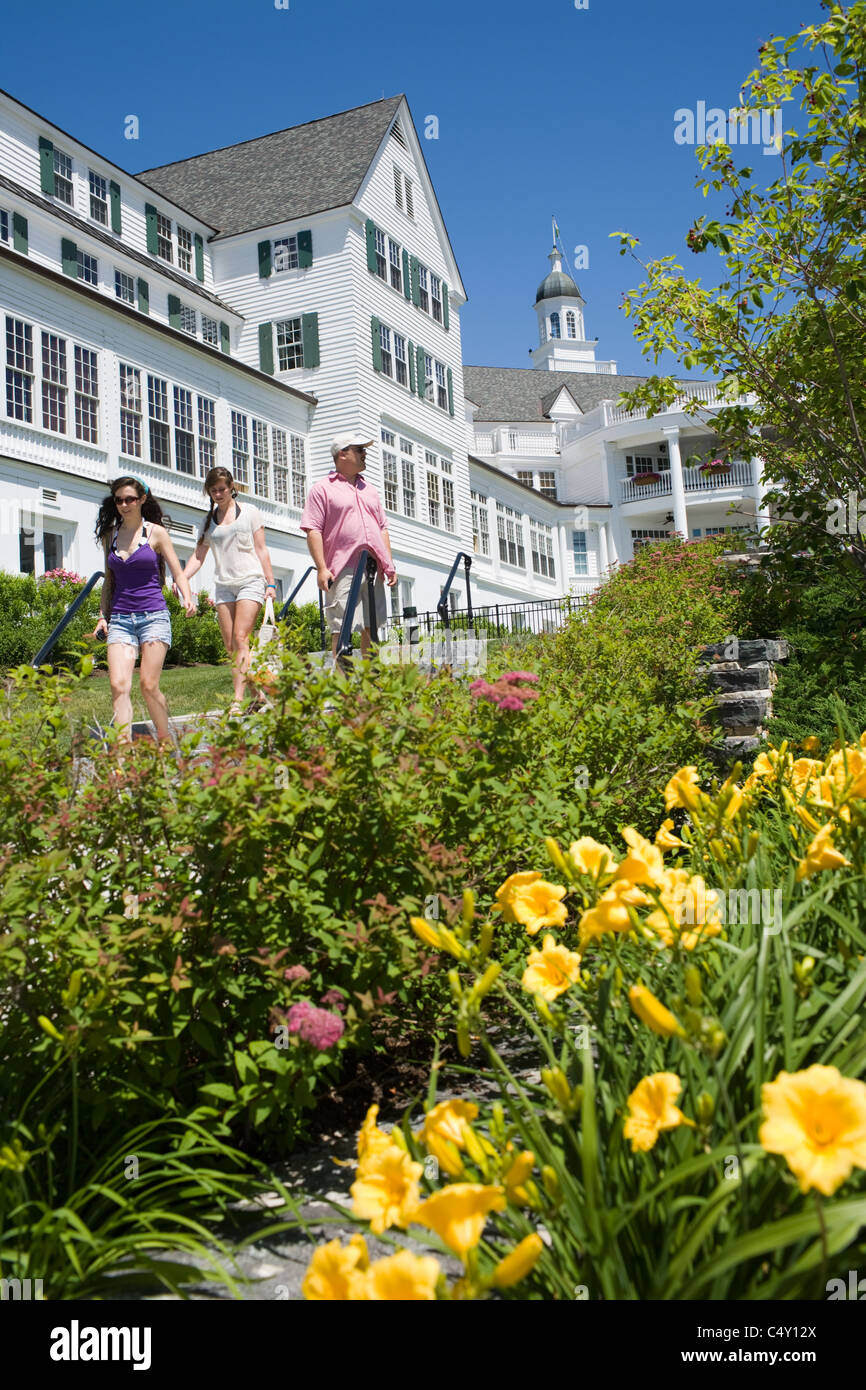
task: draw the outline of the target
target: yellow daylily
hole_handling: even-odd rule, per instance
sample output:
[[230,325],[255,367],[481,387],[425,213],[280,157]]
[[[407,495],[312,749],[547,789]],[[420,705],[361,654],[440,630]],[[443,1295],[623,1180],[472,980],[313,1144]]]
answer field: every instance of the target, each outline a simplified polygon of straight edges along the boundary
[[795,877],[797,881],[810,877],[821,871],[850,866],[849,862],[842,853],[834,848],[832,842],[834,827],[828,823],[821,827],[807,848],[804,858],[799,862]]
[[535,1164],[535,1156],[533,1152],[526,1150],[517,1155],[509,1167],[503,1178],[505,1192],[509,1200],[519,1205],[526,1205],[530,1199],[524,1185],[531,1173]]
[[673,833],[674,825],[672,818],[666,818],[657,832],[655,838],[655,843],[663,852],[680,848],[688,848],[684,841]]
[[369,1221],[372,1232],[379,1234],[393,1225],[405,1228],[412,1219],[420,1197],[419,1181],[423,1171],[422,1165],[412,1161],[406,1153],[395,1144],[391,1144],[386,1148],[377,1149],[367,1153],[359,1166],[357,1177],[350,1190],[353,1200],[353,1210],[356,1216]]
[[470,1183],[454,1183],[431,1195],[417,1210],[413,1218],[414,1222],[434,1231],[462,1259],[479,1243],[489,1212],[505,1210],[506,1200],[502,1187]]
[[521,981],[523,990],[538,995],[550,1003],[580,979],[581,965],[581,956],[556,943],[552,934],[544,937],[542,951],[534,951],[529,954],[527,967]]
[[496,899],[505,921],[521,923],[530,935],[534,935],[543,927],[563,925],[567,919],[568,909],[561,901],[567,891],[566,887],[546,882],[538,872],[531,871],[512,874],[496,892]]
[[465,1147],[467,1127],[478,1116],[478,1106],[471,1102],[455,1099],[438,1103],[427,1114],[419,1136],[427,1151],[436,1158],[441,1169],[450,1175],[456,1177],[462,1174],[464,1165],[459,1151]]
[[619,864],[616,873],[616,879],[623,879],[636,884],[654,884],[659,885],[663,882],[664,868],[663,854],[660,848],[653,844],[632,827],[626,827],[621,832],[629,848],[628,856]]
[[379,1106],[374,1104],[368,1108],[363,1124],[359,1132],[357,1143],[357,1152],[359,1160],[363,1160],[368,1153],[392,1147],[394,1140],[386,1133],[378,1128],[376,1121],[379,1111]]
[[607,846],[590,837],[583,837],[570,845],[568,852],[568,857],[576,872],[590,877],[596,881],[612,875],[616,868],[616,861],[613,851]]
[[632,1141],[632,1151],[646,1152],[653,1148],[660,1133],[687,1123],[686,1118],[674,1103],[683,1089],[680,1079],[675,1073],[661,1072],[645,1076],[628,1097],[629,1114],[624,1127],[624,1137]]
[[783,1154],[803,1193],[815,1188],[830,1197],[847,1178],[855,1167],[866,1168],[866,1083],[845,1077],[834,1067],[815,1064],[805,1070],[791,1074],[781,1071],[774,1082],[763,1084],[762,1095],[765,1117],[759,1133],[760,1144],[770,1153]]
[[436,1297],[436,1287],[441,1272],[437,1260],[431,1256],[419,1256],[407,1250],[403,1250],[398,1253],[373,1262],[368,1269],[365,1282],[365,1297],[371,1301],[433,1301]]
[[304,1298],[310,1301],[346,1301],[363,1299],[365,1295],[364,1272],[369,1264],[366,1244],[362,1235],[355,1235],[346,1247],[340,1245],[340,1240],[333,1240],[315,1251],[302,1283],[302,1291]]
[[595,906],[582,914],[579,923],[579,943],[582,951],[590,940],[610,932],[627,932],[632,929],[632,921],[628,910],[630,906],[642,906],[651,901],[641,889],[625,880],[617,880],[599,899]]
[[669,781],[664,789],[665,807],[667,811],[679,807],[694,811],[698,810],[700,805],[699,794],[700,779],[695,766],[690,765],[680,769]]

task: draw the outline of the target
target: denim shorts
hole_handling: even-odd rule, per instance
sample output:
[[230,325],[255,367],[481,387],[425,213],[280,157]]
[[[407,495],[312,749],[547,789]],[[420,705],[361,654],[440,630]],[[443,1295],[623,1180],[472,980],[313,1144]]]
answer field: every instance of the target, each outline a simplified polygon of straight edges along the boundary
[[133,646],[137,654],[142,642],[160,641],[170,648],[172,641],[171,625],[168,608],[148,612],[134,613],[116,613],[111,616],[106,644],[121,644]]

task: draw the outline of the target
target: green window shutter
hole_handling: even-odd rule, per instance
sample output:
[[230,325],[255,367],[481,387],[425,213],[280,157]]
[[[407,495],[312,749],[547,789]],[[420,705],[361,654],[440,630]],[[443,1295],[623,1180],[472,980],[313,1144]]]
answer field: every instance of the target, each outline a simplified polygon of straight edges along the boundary
[[420,306],[419,261],[414,257],[410,257],[411,275],[411,297],[413,305]]
[[145,205],[146,227],[146,243],[148,252],[154,255],[158,254],[157,219],[157,210],[155,206],[149,203]]
[[54,197],[55,190],[54,167],[54,150],[53,143],[45,137],[39,137],[39,144],[41,192]]
[[204,282],[204,270],[203,239],[201,234],[195,233],[194,237],[195,269],[196,277],[200,282]]
[[443,281],[441,282],[442,292],[443,326],[447,331],[450,326],[449,297],[449,292],[448,285]]
[[272,322],[260,323],[258,330],[260,369],[268,374],[273,375],[275,370],[274,362]]
[[63,238],[61,244],[62,266],[64,274],[72,278],[78,278],[78,264],[77,245],[73,241]]
[[405,298],[411,301],[412,296],[410,262],[408,251],[404,248],[402,252],[403,282],[403,289]]
[[259,274],[259,278],[267,278],[272,274],[271,243],[270,239],[258,243],[258,252]]
[[312,233],[310,229],[298,231],[297,237],[299,268],[309,268],[313,263],[312,238]]
[[138,298],[138,307],[140,311],[145,314],[149,314],[149,287],[146,281],[139,277],[137,282]]
[[376,246],[376,227],[372,220],[368,219],[365,226],[366,234],[367,264],[369,269],[374,275],[377,271]]
[[381,372],[382,368],[380,329],[380,321],[374,315],[371,320],[372,353],[374,369],[378,372]]
[[305,368],[315,368],[319,366],[320,362],[318,320],[318,314],[314,312],[301,315],[303,364]]
[[424,361],[425,353],[422,345],[417,345],[416,350],[417,395],[422,399],[425,399],[425,366]]
[[177,329],[181,329],[181,302],[179,298],[172,294],[168,294],[168,313],[170,326]]
[[412,394],[416,394],[416,373],[415,350],[414,345],[410,339],[408,342],[408,359],[409,381],[409,389]]
[[28,251],[28,223],[26,218],[18,212],[13,212],[13,246],[16,251],[26,254]]
[[454,416],[453,383],[453,377],[452,370],[449,366],[446,373],[447,389],[448,408],[450,416]]
[[230,351],[230,329],[227,323],[220,321],[220,345],[223,352],[228,354]]
[[121,196],[120,185],[116,181],[111,181],[109,185],[111,226],[112,232],[117,235],[121,235],[122,229]]

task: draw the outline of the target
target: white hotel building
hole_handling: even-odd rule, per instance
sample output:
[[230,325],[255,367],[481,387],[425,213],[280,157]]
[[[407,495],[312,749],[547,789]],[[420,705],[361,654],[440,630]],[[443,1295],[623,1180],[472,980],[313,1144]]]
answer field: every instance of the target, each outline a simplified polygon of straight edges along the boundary
[[[285,597],[310,563],[299,520],[307,488],[330,470],[330,437],[356,425],[376,441],[367,474],[383,496],[399,580],[393,604],[433,610],[456,553],[471,554],[472,604],[502,604],[586,592],[643,540],[679,532],[690,537],[763,520],[757,460],[743,460],[711,477],[684,463],[713,449],[706,411],[696,418],[675,409],[651,419],[616,409],[616,396],[642,378],[617,376],[615,363],[598,361],[584,327],[584,301],[556,255],[536,297],[538,339],[531,369],[463,366],[459,322],[466,294],[405,97],[399,96],[131,176],[7,94],[0,92],[0,310],[4,329],[5,375],[0,407],[0,569],[38,574],[62,566],[88,575],[102,566],[92,529],[108,478],[131,472],[147,482],[173,518],[173,539],[182,560],[190,553],[205,509],[201,477],[215,463],[226,465],[263,513],[276,578]],[[451,592],[453,607],[466,605],[463,566]],[[683,389],[713,406],[714,387],[690,384]],[[317,597],[312,575],[297,600]],[[213,588],[209,564],[198,581]]]

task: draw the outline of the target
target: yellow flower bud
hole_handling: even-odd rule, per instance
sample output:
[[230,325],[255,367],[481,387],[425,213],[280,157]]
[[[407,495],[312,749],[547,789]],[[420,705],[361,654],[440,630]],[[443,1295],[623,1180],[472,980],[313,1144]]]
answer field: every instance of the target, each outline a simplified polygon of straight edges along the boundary
[[544,843],[552,863],[557,870],[559,874],[570,880],[574,877],[557,842],[555,839],[549,837],[545,839]]
[[458,1001],[462,1000],[463,995],[463,991],[458,972],[453,969],[449,971],[447,976],[452,993]]
[[525,1200],[526,1194],[523,1190],[523,1185],[534,1167],[535,1157],[533,1151],[522,1151],[513,1161],[504,1176],[503,1180],[506,1193],[510,1200],[521,1202],[521,1199]]
[[62,999],[67,1008],[72,1007],[75,1003],[78,997],[84,972],[77,970],[71,974],[67,988],[62,994]]
[[696,1005],[700,1004],[702,996],[702,986],[700,970],[694,966],[689,966],[686,970],[684,976],[687,996],[691,1004]]
[[697,1111],[699,1120],[702,1124],[707,1125],[712,1121],[715,1111],[715,1103],[713,1098],[708,1092],[703,1091],[698,1098],[697,1105]]
[[727,1036],[723,1029],[719,1027],[712,1030],[709,1040],[711,1055],[715,1058],[719,1056],[727,1040]]
[[475,912],[475,900],[474,893],[469,889],[464,889],[462,896],[462,916],[465,924],[468,928],[474,920]]
[[457,1023],[457,1036],[458,1050],[461,1056],[465,1058],[469,1056],[471,1051],[471,1044],[468,1027],[466,1023],[462,1021]]
[[485,922],[480,929],[479,948],[479,952],[482,960],[486,959],[492,945],[494,928],[491,923]]
[[748,837],[745,856],[747,860],[751,859],[756,853],[760,839],[760,833],[756,831],[751,831]]
[[39,1016],[37,1020],[38,1024],[48,1036],[57,1041],[64,1042],[63,1037],[57,1029],[51,1020],[44,1016]]
[[564,1108],[568,1107],[571,1102],[571,1090],[566,1077],[559,1067],[550,1069],[546,1068],[541,1071],[541,1079],[553,1098]]
[[495,1287],[502,1288],[510,1287],[524,1278],[532,1269],[543,1251],[543,1242],[537,1234],[531,1234],[521,1241],[509,1255],[503,1258],[495,1268],[491,1281]]
[[485,997],[494,984],[501,971],[501,965],[497,962],[493,962],[488,967],[479,981],[476,983],[471,992],[473,999],[477,1001]]
[[651,992],[642,985],[638,984],[631,987],[628,995],[631,1006],[638,1018],[659,1035],[667,1037],[677,1035],[684,1038],[685,1032],[678,1020]]
[[418,937],[426,944],[438,950],[442,950],[439,934],[435,927],[426,919],[420,917],[412,916],[410,920],[410,925]]
[[475,1132],[470,1124],[466,1124],[463,1131],[463,1142],[467,1152],[472,1159],[481,1169],[486,1179],[489,1169],[488,1150],[493,1152],[490,1145],[485,1143]]
[[558,1201],[561,1196],[561,1189],[557,1173],[551,1165],[545,1165],[542,1169],[542,1178],[546,1192],[554,1201]]

